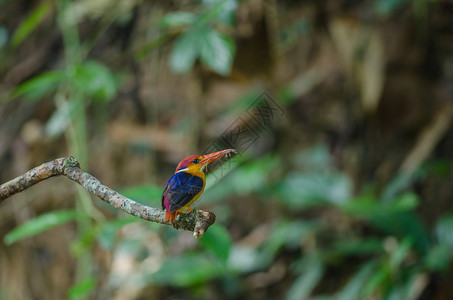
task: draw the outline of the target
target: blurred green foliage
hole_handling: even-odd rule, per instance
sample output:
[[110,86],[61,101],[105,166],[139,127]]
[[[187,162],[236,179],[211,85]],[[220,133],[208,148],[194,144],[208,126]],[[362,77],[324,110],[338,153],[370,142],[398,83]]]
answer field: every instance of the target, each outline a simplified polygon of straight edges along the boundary
[[[420,219],[417,212],[421,200],[412,188],[414,182],[431,174],[442,174],[448,171],[448,163],[444,161],[431,161],[411,176],[396,174],[393,180],[379,192],[374,186],[360,187],[355,191],[352,177],[334,165],[334,160],[327,146],[321,143],[309,149],[295,151],[290,158],[272,152],[255,159],[246,156],[236,159],[229,174],[214,185],[209,183],[202,201],[213,206],[220,220],[208,230],[202,239],[184,251],[176,252],[166,256],[158,267],[144,272],[142,280],[150,286],[166,286],[186,288],[196,296],[196,288],[215,281],[224,293],[234,298],[240,297],[240,281],[250,274],[269,271],[283,255],[291,260],[289,273],[291,283],[285,291],[285,299],[389,299],[410,299],[419,279],[427,274],[441,274],[449,269],[453,247],[453,215],[448,212],[434,224],[434,230],[430,230]],[[115,98],[121,83],[116,71],[100,61],[89,59],[89,47],[78,40],[78,28],[65,19],[73,2],[63,1],[58,4],[57,22],[63,34],[67,56],[64,62],[53,69],[39,74],[18,85],[10,92],[9,99],[19,98],[24,101],[35,102],[45,97],[53,97],[55,110],[47,122],[46,132],[49,137],[56,137],[65,133],[70,150],[83,164],[88,164],[86,112],[93,103],[106,105]],[[180,11],[168,13],[159,20],[158,24],[164,35],[146,45],[139,54],[143,55],[168,41],[172,41],[168,64],[175,73],[192,71],[198,59],[207,69],[224,76],[230,74],[237,47],[229,32],[236,16],[237,0],[204,0],[192,12]],[[151,251],[144,248],[142,238],[133,236],[119,236],[125,227],[133,225],[160,235],[165,247],[171,248],[180,233],[121,214],[111,221],[98,217],[89,197],[80,193],[76,210],[50,212],[34,218],[10,231],[3,240],[8,245],[71,221],[77,221],[79,235],[70,248],[83,265],[93,267],[93,260],[88,254],[95,245],[112,252],[122,248],[129,254],[142,258]],[[228,225],[235,220],[224,200],[234,198],[244,201],[249,197],[257,200],[260,206],[267,210],[279,209],[283,212],[274,221],[264,224],[262,238],[250,243],[239,242],[232,237]],[[43,2],[24,19],[8,41],[8,31],[0,26],[0,50],[5,46],[18,47],[51,12],[50,2]],[[140,185],[119,190],[126,196],[149,206],[159,207],[162,187],[154,185]],[[390,0],[375,0],[374,11],[379,17],[388,17],[406,5],[414,5],[414,9],[423,12],[428,1]],[[88,298],[98,282],[91,269],[77,277],[76,283],[68,290],[68,299]],[[342,264],[348,267],[350,261],[356,262],[347,269],[333,291],[323,292],[322,282],[332,268]],[[302,19],[281,35],[285,43],[311,30],[311,25]],[[255,98],[255,93],[242,96],[230,109],[232,114],[244,111]],[[279,93],[289,106],[295,99],[284,87]],[[311,212],[323,209],[326,213],[324,218],[313,218]]]
[[[220,277],[227,282],[231,277],[268,269],[282,250],[300,254],[293,268],[294,281],[292,286],[287,292],[286,299],[306,299],[321,282],[327,269],[345,260],[359,258],[363,261],[361,266],[350,269],[349,279],[337,293],[326,295],[327,299],[334,297],[341,299],[361,299],[378,295],[383,299],[408,299],[418,276],[422,276],[427,272],[441,272],[446,270],[451,261],[451,234],[453,227],[453,219],[449,214],[440,220],[434,233],[430,234],[415,212],[419,201],[416,195],[410,191],[399,192],[390,202],[383,201],[372,189],[353,197],[349,176],[329,166],[329,157],[324,146],[317,146],[302,153],[298,161],[306,167],[289,173],[288,177],[274,178],[269,174],[277,172],[282,158],[271,154],[243,164],[206,193],[211,198],[226,197],[225,189],[230,191],[228,195],[238,197],[253,194],[264,201],[263,206],[269,202],[260,194],[263,189],[268,192],[271,187],[273,201],[286,206],[291,213],[271,226],[264,242],[257,246],[247,246],[232,243],[225,229],[218,224],[207,233],[206,240],[201,240],[199,245],[215,255],[207,257],[203,250],[170,258],[170,262],[164,262],[156,280],[161,284],[180,286],[193,286]],[[334,209],[344,217],[351,226],[358,223],[369,228],[367,235],[350,229],[347,238],[338,233],[327,243],[314,241],[326,234],[335,232],[334,224],[327,224],[320,220],[299,220],[296,213],[315,208]],[[287,186],[289,178],[300,183],[293,185],[298,188],[289,192]],[[195,267],[188,260],[197,262],[197,266],[204,266],[197,273],[190,270]],[[175,281],[169,274],[182,273]],[[226,251],[230,248],[227,262],[224,266]],[[290,195],[293,199],[289,201],[283,200]],[[251,184],[240,184],[245,181]]]
[[[111,101],[116,94],[117,88],[117,82],[113,74],[107,67],[100,63],[95,61],[87,61],[80,64],[70,65],[63,71],[49,71],[39,75],[17,86],[12,93],[12,97],[15,98],[20,96],[29,101],[37,101],[45,96],[56,92],[61,89],[65,89],[83,91],[84,97],[83,101],[88,101],[83,105],[89,105],[88,100],[97,101]],[[72,101],[60,103],[57,109],[48,122],[46,126],[46,132],[52,137],[57,136],[63,132],[70,122],[72,117],[79,111],[75,108],[81,105],[75,97]]]
[[[166,285],[178,287],[192,287],[220,279],[226,287],[243,275],[268,269],[282,251],[290,251],[294,257],[292,269],[294,280],[286,295],[286,299],[304,299],[311,295],[331,267],[350,259],[360,259],[363,263],[350,269],[349,280],[335,293],[323,296],[339,299],[361,299],[378,295],[383,299],[408,299],[418,276],[422,276],[427,272],[445,272],[450,264],[453,247],[453,218],[449,213],[438,221],[434,232],[430,234],[415,212],[419,201],[416,195],[409,190],[401,191],[390,201],[383,201],[371,188],[355,197],[351,190],[351,182],[348,175],[340,172],[330,165],[325,146],[318,145],[294,158],[297,163],[293,170],[283,177],[272,176],[278,169],[282,158],[270,153],[256,160],[244,162],[219,183],[206,192],[211,199],[252,195],[262,199],[262,206],[274,202],[285,206],[290,213],[271,224],[264,241],[256,245],[235,244],[223,224],[215,223],[198,243],[198,249],[168,257],[157,272],[146,275],[146,281],[152,284]],[[4,239],[8,244],[41,232],[52,227],[75,219],[76,215],[71,211],[49,213],[33,219],[9,233]],[[137,222],[147,224],[132,217],[126,217],[102,223],[94,228],[86,241],[90,244],[96,241],[106,250],[113,250],[120,243],[130,243],[126,240],[116,240],[117,232],[126,225]],[[330,224],[318,219],[299,219],[296,214],[320,207],[332,209],[346,218],[347,227],[358,223],[369,228],[367,234],[348,229],[348,236],[343,236]],[[121,191],[127,196],[156,207],[162,188],[150,185],[126,188]],[[91,279],[85,279],[70,289],[70,298],[87,292],[94,284]],[[289,179],[299,182],[297,189],[288,191]],[[327,243],[317,239],[327,234],[331,236]],[[263,189],[271,193],[271,202],[262,194]],[[242,184],[247,178],[257,179],[248,184]],[[283,200],[290,195],[293,199],[289,201]]]
[[232,243],[231,237],[226,229],[222,226],[218,224],[214,224],[214,225],[210,227],[208,232],[204,235],[202,239],[199,240],[200,244],[207,250],[211,252],[216,258],[225,264],[227,262],[229,255]]
[[216,24],[220,24],[224,26],[231,26],[237,4],[237,0],[217,0],[213,1],[204,1],[202,5],[204,9],[196,15],[188,12],[177,12],[168,14],[160,21],[160,25],[167,30],[183,27],[183,32],[176,40],[169,57],[170,66],[173,71],[182,73],[191,70],[197,58],[206,66],[213,71],[223,75],[229,75],[235,53],[235,44],[232,38],[216,29]]
[[74,211],[70,210],[64,211],[56,211],[43,214],[28,221],[20,226],[15,228],[7,234],[4,238],[4,242],[9,245],[16,242],[31,236],[35,235],[59,225],[72,221],[76,219],[77,215]]
[[66,299],[79,299],[82,297],[88,296],[90,292],[94,289],[96,285],[96,281],[95,278],[89,277],[88,278],[84,278],[84,280],[73,286],[69,289],[68,294],[68,298]]

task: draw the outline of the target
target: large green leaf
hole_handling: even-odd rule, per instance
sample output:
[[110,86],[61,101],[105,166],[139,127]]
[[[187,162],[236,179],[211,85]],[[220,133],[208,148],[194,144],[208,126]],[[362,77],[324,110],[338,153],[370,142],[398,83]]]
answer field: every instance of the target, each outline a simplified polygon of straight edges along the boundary
[[209,251],[211,252],[225,264],[228,259],[232,243],[231,237],[226,229],[221,225],[216,223],[210,227],[208,231],[204,234],[202,238],[198,240],[201,245]]
[[222,75],[228,75],[230,72],[234,57],[235,51],[235,45],[233,41],[230,37],[219,32],[213,29],[210,30],[202,31],[199,37],[200,57],[201,61],[208,67],[212,70]]
[[59,211],[55,211],[44,214],[32,219],[17,227],[10,231],[4,238],[4,242],[9,245],[13,243],[34,235],[35,235],[59,225],[63,224],[76,219],[77,215],[75,211],[69,210],[63,210]]

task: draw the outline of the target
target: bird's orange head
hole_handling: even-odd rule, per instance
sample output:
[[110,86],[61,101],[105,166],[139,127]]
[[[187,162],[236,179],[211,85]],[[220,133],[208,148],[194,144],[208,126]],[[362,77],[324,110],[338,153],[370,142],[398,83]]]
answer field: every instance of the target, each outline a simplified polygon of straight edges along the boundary
[[209,154],[205,155],[192,155],[187,157],[180,162],[177,167],[175,173],[183,171],[184,172],[194,173],[197,172],[202,172],[206,166],[210,163],[215,161],[223,157],[228,154],[237,153],[237,151],[233,149],[226,149]]
[[189,167],[194,165],[199,164],[199,163],[203,157],[200,155],[191,155],[182,160],[178,165],[176,169],[176,172],[181,171],[185,170],[183,169],[188,169]]

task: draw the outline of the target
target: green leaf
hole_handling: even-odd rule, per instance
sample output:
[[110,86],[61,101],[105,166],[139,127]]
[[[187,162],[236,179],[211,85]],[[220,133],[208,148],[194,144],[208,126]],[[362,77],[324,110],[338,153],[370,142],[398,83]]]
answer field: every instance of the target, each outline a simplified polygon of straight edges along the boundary
[[185,26],[193,24],[196,19],[196,17],[193,13],[185,12],[173,12],[175,13],[171,13],[167,14],[160,20],[159,25],[164,28],[168,27]]
[[151,274],[151,279],[161,284],[164,284],[172,286],[183,287],[193,286],[216,278],[225,273],[224,269],[221,265],[216,263],[201,253],[190,253],[170,258],[163,263],[161,269],[152,275]]
[[229,36],[222,34],[212,28],[211,30],[202,31],[202,34],[199,36],[200,58],[203,63],[212,70],[220,74],[225,76],[229,74],[230,72],[234,57],[235,51],[235,43]]
[[225,264],[228,259],[232,243],[231,237],[226,229],[221,225],[216,223],[210,227],[208,231],[204,234],[202,238],[198,240],[201,245],[209,251],[211,252]]
[[68,73],[70,80],[74,83],[76,87],[89,96],[96,100],[100,100],[111,101],[116,94],[117,90],[115,78],[109,69],[104,65],[95,61],[87,61],[75,67],[74,72],[70,71]]
[[44,214],[30,220],[19,226],[15,228],[5,235],[4,240],[5,244],[10,245],[16,242],[26,238],[40,233],[54,227],[76,219],[77,215],[76,215],[75,211],[69,210],[62,210],[60,211],[55,211]]
[[50,1],[44,1],[21,23],[15,32],[12,38],[11,42],[14,48],[15,47],[19,46],[24,39],[35,29],[36,29],[39,24],[48,16],[52,9],[52,5]]
[[30,79],[16,87],[13,91],[12,95],[14,98],[22,96],[27,100],[31,101],[35,101],[40,99],[46,95],[55,91],[59,83],[61,83],[64,78],[64,74],[60,71],[50,71],[45,73],[38,75]]
[[78,299],[81,297],[88,296],[89,293],[94,289],[96,285],[96,281],[94,277],[90,277],[84,279],[80,282],[70,287],[68,293],[68,298],[71,299]]
[[303,273],[293,282],[286,295],[286,300],[291,300],[308,299],[310,295],[318,283],[321,279],[323,274],[323,267],[320,261],[316,258],[311,257],[305,259],[305,265],[302,271]]
[[199,31],[192,29],[183,34],[176,40],[169,57],[170,66],[173,71],[177,73],[183,73],[188,71],[192,68],[199,53],[198,40]]

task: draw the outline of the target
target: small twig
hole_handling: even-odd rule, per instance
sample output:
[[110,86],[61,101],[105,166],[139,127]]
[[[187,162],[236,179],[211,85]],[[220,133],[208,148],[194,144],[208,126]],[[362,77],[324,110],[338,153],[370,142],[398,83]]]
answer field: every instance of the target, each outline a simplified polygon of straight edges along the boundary
[[173,225],[173,228],[193,231],[196,238],[201,238],[208,228],[214,223],[216,218],[214,213],[206,211],[196,210],[187,215],[179,214],[173,224],[164,220],[165,215],[165,211],[140,204],[122,195],[110,188],[104,185],[97,179],[93,176],[81,170],[78,161],[73,157],[63,157],[43,164],[10,181],[5,183],[0,186],[0,203],[4,200],[48,178],[55,176],[63,175],[76,182],[95,195],[102,200],[127,213],[145,220],[167,225]]

